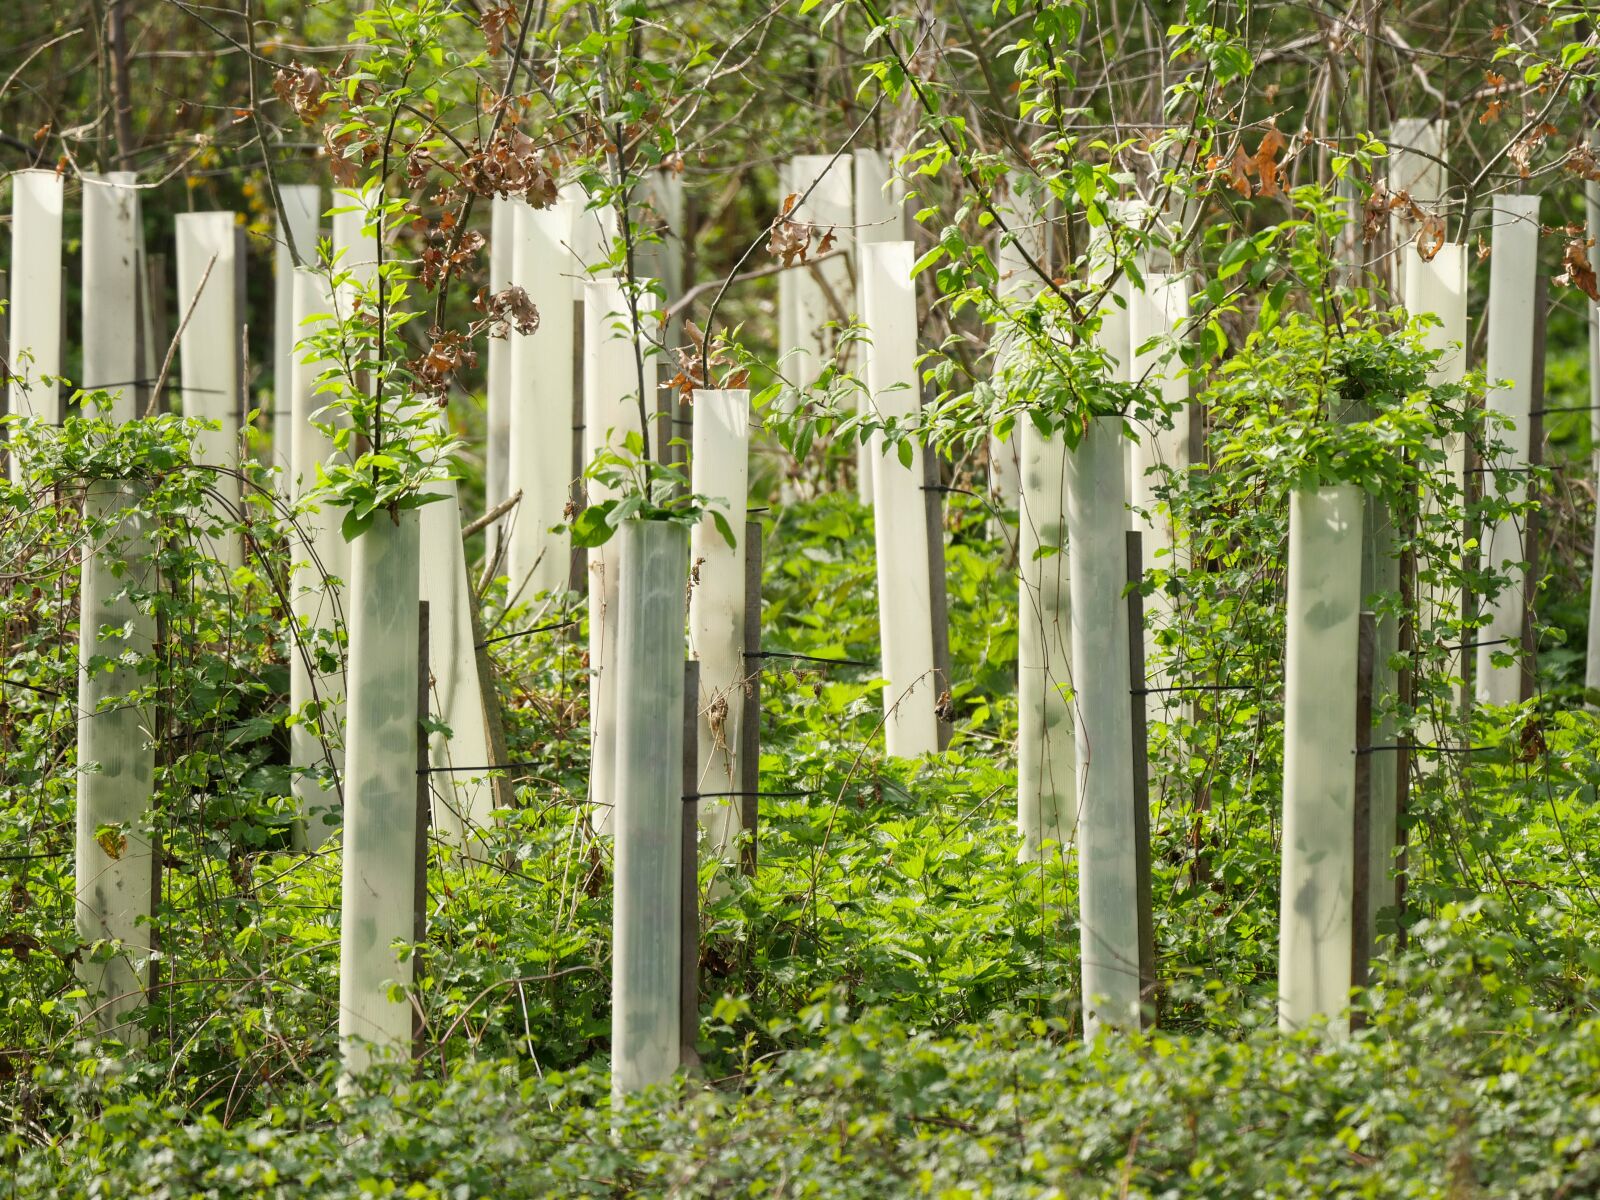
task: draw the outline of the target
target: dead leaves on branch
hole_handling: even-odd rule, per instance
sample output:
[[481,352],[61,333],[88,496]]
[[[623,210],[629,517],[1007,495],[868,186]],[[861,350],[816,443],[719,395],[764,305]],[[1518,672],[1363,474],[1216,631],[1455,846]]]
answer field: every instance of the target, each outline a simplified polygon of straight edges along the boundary
[[1232,156],[1226,163],[1216,155],[1207,160],[1206,169],[1214,176],[1226,171],[1228,186],[1246,200],[1253,196],[1274,197],[1282,194],[1284,181],[1279,156],[1288,145],[1288,141],[1276,127],[1269,127],[1262,137],[1254,154],[1247,153],[1242,138],[1235,146]]
[[502,6],[489,8],[482,13],[479,20],[480,28],[485,38],[487,51],[492,56],[497,56],[504,52],[505,44],[505,36],[509,28],[517,23],[517,14],[514,6],[507,4]]
[[273,89],[279,99],[291,109],[304,124],[313,124],[326,113],[330,89],[329,81],[319,69],[294,62],[290,66],[278,69],[274,75]]
[[1589,257],[1590,240],[1583,237],[1581,229],[1570,237],[1563,250],[1563,271],[1555,280],[1558,284],[1575,288],[1583,292],[1591,301],[1600,302],[1600,283]]
[[792,215],[801,198],[799,194],[791,194],[785,197],[778,215],[772,223],[767,248],[786,268],[806,263],[811,255],[813,240],[816,244],[815,253],[820,256],[829,252],[837,241],[835,231],[832,227],[819,233],[818,228],[808,222],[794,219]]
[[727,343],[718,338],[707,352],[705,335],[692,321],[684,320],[683,331],[689,345],[675,348],[678,359],[678,370],[665,387],[678,393],[682,400],[692,400],[694,391],[709,387],[707,376],[715,377],[720,373],[722,377],[715,386],[726,389],[745,388],[748,383],[748,372],[739,367],[732,359]]
[[1380,179],[1373,188],[1364,207],[1362,239],[1369,242],[1378,237],[1384,228],[1386,217],[1396,214],[1417,227],[1415,243],[1418,256],[1425,262],[1432,261],[1446,242],[1447,235],[1445,221],[1441,215],[1423,208],[1404,190],[1390,191]]
[[429,345],[423,353],[408,361],[406,365],[416,382],[417,391],[421,394],[439,398],[441,405],[455,375],[461,370],[476,368],[477,356],[471,345],[471,333],[435,328],[429,330]]
[[553,151],[542,148],[529,137],[516,129],[498,131],[484,146],[477,144],[455,173],[463,186],[478,196],[520,196],[532,207],[542,209],[554,204],[558,196],[560,160]]
[[474,300],[474,307],[487,318],[479,324],[493,337],[506,338],[512,329],[524,336],[534,333],[540,325],[540,314],[524,289],[518,285],[513,285],[493,295],[481,288]]

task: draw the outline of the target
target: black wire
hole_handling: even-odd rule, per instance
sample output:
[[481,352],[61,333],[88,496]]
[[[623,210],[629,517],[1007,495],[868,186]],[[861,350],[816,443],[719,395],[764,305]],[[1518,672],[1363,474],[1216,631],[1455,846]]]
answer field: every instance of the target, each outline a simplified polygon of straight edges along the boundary
[[495,643],[572,626],[579,624],[579,620],[575,618],[548,625],[537,627],[522,631],[504,634],[488,638],[474,645],[474,649],[481,649]]
[[797,660],[826,664],[865,667],[877,667],[877,663],[865,661],[840,658],[829,658],[789,652],[765,651],[745,652],[744,658],[777,658]]

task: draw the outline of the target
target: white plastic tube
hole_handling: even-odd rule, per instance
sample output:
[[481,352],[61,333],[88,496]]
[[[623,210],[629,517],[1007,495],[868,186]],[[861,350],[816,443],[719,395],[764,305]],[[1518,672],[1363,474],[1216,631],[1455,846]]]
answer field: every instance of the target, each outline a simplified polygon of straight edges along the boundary
[[[693,492],[711,498],[722,511],[738,542],[730,547],[710,516],[702,518],[691,533],[692,581],[689,600],[689,646],[699,664],[699,791],[737,791],[740,777],[738,754],[746,700],[745,680],[749,670],[743,660],[745,625],[745,547],[743,539],[747,510],[749,435],[749,392],[744,390],[697,390],[691,464]],[[700,801],[699,816],[709,854],[724,861],[730,859],[741,827],[741,808],[735,797]]]
[[1078,861],[1082,987],[1086,1039],[1101,1026],[1138,1027],[1141,997],[1134,772],[1132,741],[1133,698],[1128,675],[1129,647],[1124,519],[1126,458],[1122,417],[1095,417],[1075,450],[1064,455],[1067,527],[1072,546],[1070,628],[1076,740]]
[[[914,433],[910,466],[903,465],[898,450],[886,451],[887,440],[880,430],[872,437],[876,554],[887,751],[894,757],[912,758],[938,750],[929,568],[923,484],[922,446]],[[915,251],[911,242],[885,242],[860,246],[863,313],[876,338],[868,363],[868,389],[879,417],[892,418],[901,429],[916,425],[919,411],[919,380],[916,365],[916,305],[911,274]]]
[[[153,642],[154,620],[135,605],[133,594],[148,589],[152,571],[144,517],[133,510],[139,496],[133,485],[107,481],[91,484],[83,499],[86,524],[107,526],[97,542],[84,547],[81,568],[78,706],[78,759],[75,861],[77,931],[84,943],[121,943],[110,959],[86,954],[76,966],[96,1028],[129,1042],[139,1039],[139,1028],[127,1019],[143,1003],[151,946],[149,920],[153,899],[152,851],[148,828],[153,769],[152,713],[128,697],[144,683],[136,666],[114,660],[148,654]],[[104,416],[115,423],[133,419],[140,332],[136,320],[138,202],[132,173],[84,179],[84,366],[86,379],[110,386],[116,401]]]
[[[511,494],[507,484],[510,441],[511,405],[511,358],[515,335],[513,331],[504,338],[490,337],[487,345],[485,510],[492,509]],[[491,202],[491,224],[488,292],[492,295],[502,292],[513,283],[513,266],[515,254],[514,200],[496,195]],[[570,300],[566,306],[570,314]]]
[[113,395],[111,406],[98,414],[118,424],[136,417],[137,380],[140,376],[140,334],[134,318],[138,308],[139,273],[138,268],[139,199],[134,172],[116,172],[101,176],[85,175],[82,180],[83,253],[83,391],[106,390]]
[[1287,596],[1282,864],[1278,995],[1280,1028],[1291,1031],[1324,1019],[1336,1034],[1348,1031],[1346,1011],[1352,982],[1353,902],[1355,855],[1355,729],[1363,509],[1363,495],[1357,487],[1346,485],[1299,490],[1291,496]]
[[1189,293],[1187,277],[1150,271],[1144,275],[1145,290],[1130,293],[1127,322],[1132,379],[1149,378],[1164,404],[1175,407],[1173,414],[1135,428],[1137,440],[1128,444],[1134,508],[1130,527],[1143,533],[1145,566],[1171,570],[1177,564],[1175,530],[1165,502],[1156,495],[1165,483],[1163,468],[1173,473],[1176,484],[1189,465],[1189,384],[1181,362],[1175,358],[1163,365],[1161,347],[1139,352],[1152,338],[1168,338],[1188,319]]
[[527,336],[511,332],[508,495],[520,490],[523,498],[510,518],[507,563],[511,592],[527,598],[540,593],[565,591],[571,569],[568,537],[550,531],[561,522],[570,495],[573,433],[574,357],[574,308],[570,299],[570,280],[577,266],[567,247],[576,214],[566,200],[539,211],[519,200],[513,206],[514,247],[512,272],[515,282],[525,290],[540,315],[539,329]]
[[476,602],[471,590],[461,532],[461,516],[456,482],[451,479],[430,486],[441,498],[422,507],[420,519],[420,597],[429,604],[430,714],[448,726],[450,732],[436,731],[429,734],[430,762],[436,770],[431,781],[433,823],[444,839],[461,848],[480,837],[493,820],[493,789],[482,768],[492,764],[483,692],[478,671],[470,605]]
[[[1427,213],[1442,215],[1442,205],[1447,189],[1447,175],[1444,163],[1448,121],[1423,118],[1401,118],[1395,122],[1390,139],[1387,187],[1391,193],[1404,193]],[[1421,227],[1408,213],[1397,212],[1392,215],[1390,224],[1394,255],[1397,289],[1403,298],[1405,273],[1420,259],[1413,247]]]
[[[190,313],[179,343],[183,414],[217,423],[217,428],[200,434],[195,446],[199,462],[219,469],[214,481],[216,517],[230,521],[239,508],[240,488],[238,479],[241,401],[239,363],[242,352],[242,329],[236,307],[239,264],[237,256],[237,223],[233,212],[180,213],[175,218],[179,314]],[[223,536],[211,547],[218,561],[230,567],[243,562],[239,537]]]
[[585,301],[587,284],[612,274],[614,269],[609,265],[617,233],[615,210],[609,207],[589,208],[589,197],[580,184],[575,182],[562,185],[559,192],[559,200],[572,213],[568,249],[575,261],[575,272],[572,279],[572,299],[580,304]]
[[[1507,499],[1519,502],[1526,493],[1525,472],[1529,462],[1534,379],[1538,369],[1535,360],[1536,281],[1540,199],[1539,195],[1499,195],[1492,198],[1492,246],[1488,297],[1486,375],[1491,388],[1486,397],[1486,406],[1507,416],[1511,424],[1496,435],[1511,448],[1509,459],[1496,464],[1516,471],[1516,481]],[[1516,652],[1521,642],[1524,595],[1527,579],[1522,519],[1497,521],[1485,531],[1483,565],[1510,580],[1495,598],[1484,600],[1489,623],[1475,640],[1486,643],[1477,647],[1476,692],[1480,703],[1510,705],[1521,699],[1521,663],[1495,666],[1495,656]]]
[[[859,244],[898,241],[905,239],[904,186],[893,170],[892,157],[881,150],[859,149],[853,152],[853,199],[855,214],[855,236]],[[864,506],[872,503],[872,456],[869,442],[858,443],[856,459],[858,498]],[[870,353],[870,343],[857,343],[860,378],[865,379],[865,355]]]
[[683,643],[687,540],[683,528],[666,522],[629,521],[618,531],[624,547],[618,630],[620,683],[618,692],[613,959],[612,1090],[615,1099],[670,1078],[679,1064],[680,899],[683,819],[682,774]]
[[280,494],[286,498],[292,497],[292,447],[293,435],[292,394],[293,351],[298,338],[293,315],[295,253],[304,267],[316,266],[320,232],[321,188],[314,184],[281,184],[278,189],[282,205],[274,242],[274,314],[273,461],[280,471]]
[[77,931],[85,944],[105,940],[120,944],[109,960],[85,953],[76,970],[89,995],[86,1006],[101,1032],[128,1040],[138,1036],[127,1017],[143,1004],[151,950],[152,850],[148,827],[154,758],[150,707],[127,698],[144,683],[136,667],[107,660],[148,655],[153,641],[154,619],[139,611],[129,594],[148,588],[152,569],[143,516],[131,511],[138,497],[130,484],[97,481],[86,490],[85,520],[112,524],[97,544],[85,546],[82,562],[78,704],[78,756],[75,873]]
[[[801,387],[812,383],[837,346],[837,330],[829,326],[847,319],[857,306],[847,257],[835,257],[816,265],[783,272],[779,278],[787,283],[780,293],[780,307],[788,306],[780,316],[782,373]],[[832,249],[850,253],[855,247],[851,165],[849,155],[802,155],[788,163],[787,193],[803,197],[789,214],[790,219],[810,229],[813,238],[808,260],[817,256],[817,243],[831,230],[835,238]],[[842,316],[828,301],[829,291],[843,310]]]
[[[1069,625],[1069,563],[1067,541],[1067,454],[1060,433],[1044,434],[1029,420],[1023,420],[1012,440],[1021,449],[1020,551],[1018,683],[1019,722],[1017,814],[1021,861],[1037,861],[1047,842],[1063,850],[1071,841],[1076,813],[1076,791],[1073,707],[1069,699],[1073,675]],[[1115,532],[1121,533],[1121,508],[1119,503]]]
[[[1427,327],[1422,339],[1427,348],[1443,352],[1430,377],[1434,384],[1459,383],[1466,375],[1468,247],[1461,243],[1445,243],[1430,261],[1414,260],[1404,276],[1405,289],[1404,306],[1411,315],[1433,314],[1440,323]],[[1424,627],[1460,619],[1462,597],[1459,590],[1440,585],[1428,589],[1419,599],[1419,619]],[[1465,447],[1460,436],[1446,438],[1442,445],[1456,492],[1461,493],[1465,482]],[[1454,708],[1459,712],[1464,691],[1463,652],[1456,652],[1456,664],[1448,669],[1457,680]],[[1435,744],[1448,742],[1450,733],[1445,723],[1436,723],[1431,731]],[[1446,634],[1446,642],[1462,640]]]
[[[1005,210],[1007,233],[998,232],[995,253],[999,296],[1004,300],[1019,304],[1037,293],[1043,285],[1028,260],[1043,264],[1049,249],[1049,227],[1038,197],[1018,195]],[[1006,440],[991,434],[988,441],[989,491],[994,507],[1002,511],[1017,509],[1020,503],[1021,473],[1019,434],[1015,428]],[[1003,361],[1011,352],[1010,345],[1017,335],[1003,324],[996,335],[997,347],[994,372],[997,378],[1003,375]],[[1003,522],[991,522],[993,532],[1003,532]]]
[[[8,412],[56,424],[61,418],[57,377],[61,374],[63,177],[52,170],[30,169],[12,173],[12,217],[8,357],[11,374],[21,380],[8,385]],[[13,480],[19,479],[20,465],[14,458],[10,466]]]
[[[608,277],[586,283],[584,322],[584,462],[591,462],[602,447],[620,448],[628,432],[640,432],[639,367],[626,293],[619,279]],[[616,749],[617,674],[614,623],[626,546],[616,538],[588,554],[591,756],[590,802],[595,806],[594,821],[598,832],[609,832],[612,819]],[[598,481],[589,481],[588,499],[591,504],[614,498],[613,489]],[[638,298],[641,327],[647,328],[653,313],[653,298],[644,293]],[[645,388],[653,401],[657,366],[653,359],[644,358]]]
[[[1586,304],[1588,323],[1589,349],[1589,392],[1592,410],[1590,416],[1592,444],[1595,448],[1593,466],[1600,475],[1600,304]],[[1592,693],[1600,691],[1600,571],[1592,571],[1591,575],[1585,681],[1586,688]],[[1587,234],[1590,239],[1600,239],[1600,183],[1591,181],[1586,183]],[[1592,562],[1600,563],[1600,520],[1596,520],[1592,537]]]
[[[297,835],[306,849],[317,849],[339,821],[339,795],[328,776],[336,777],[343,764],[344,670],[321,670],[312,651],[318,631],[332,635],[346,628],[343,585],[349,574],[349,548],[339,530],[341,511],[329,506],[308,507],[305,500],[317,484],[318,470],[334,457],[334,441],[319,425],[331,424],[331,414],[321,411],[330,399],[319,394],[316,381],[325,366],[307,349],[294,351],[289,377],[290,421],[283,431],[289,435],[291,497],[299,510],[295,516],[290,585],[291,613],[299,632],[290,642],[290,705],[297,718],[290,729],[291,787],[301,819]],[[292,326],[298,340],[310,337],[332,317],[333,305],[326,277],[310,267],[292,271]],[[313,701],[319,706],[314,723],[299,719]]]
[[352,606],[349,657],[348,749],[341,916],[339,1031],[346,1076],[357,1076],[378,1058],[399,1059],[409,1052],[413,1012],[406,998],[390,999],[391,985],[412,982],[412,961],[397,957],[394,945],[412,940],[417,828],[416,822],[419,530],[417,509],[392,518],[383,511],[353,545],[350,590]]
[[379,236],[380,220],[376,208],[381,196],[372,189],[335,189],[333,194],[332,231],[331,241],[337,274],[349,273],[350,278],[339,291],[341,318],[349,318],[354,297],[358,291],[369,291],[375,287],[378,274]]

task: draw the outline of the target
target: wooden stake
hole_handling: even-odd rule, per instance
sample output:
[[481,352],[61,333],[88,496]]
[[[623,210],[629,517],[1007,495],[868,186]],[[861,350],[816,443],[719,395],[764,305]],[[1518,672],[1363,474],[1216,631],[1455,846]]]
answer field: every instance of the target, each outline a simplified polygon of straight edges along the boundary
[[[1363,610],[1359,616],[1355,718],[1354,848],[1352,890],[1351,988],[1365,988],[1368,978],[1369,965],[1374,949],[1371,915],[1373,897],[1371,847],[1373,801],[1372,742],[1375,668],[1377,664],[1378,620],[1373,612]],[[1352,1026],[1359,1023],[1359,1012],[1352,1010]]]
[[[1519,699],[1527,702],[1537,692],[1537,642],[1535,622],[1537,595],[1541,575],[1540,568],[1541,506],[1535,506],[1526,518],[1524,548],[1524,556],[1527,566],[1523,579],[1521,626],[1521,646],[1522,654]],[[1546,335],[1549,303],[1547,277],[1541,275],[1536,281],[1533,361],[1528,456],[1527,461],[1530,469],[1529,488],[1533,486],[1531,472],[1543,464]]]
[[680,1063],[689,1069],[698,1066],[700,921],[699,914],[699,886],[698,715],[700,688],[698,661],[689,660],[684,665],[684,693],[682,779],[684,792],[682,830],[680,1009]]
[[[427,854],[431,807],[431,776],[429,770],[429,737],[426,731],[430,695],[429,642],[430,604],[423,600],[419,603],[418,632],[417,711],[418,715],[416,796],[416,828],[413,900],[413,942],[412,979],[419,985],[424,975],[424,946],[427,929]],[[414,1002],[412,1038],[414,1059],[420,1060],[424,1051],[425,1024],[420,1003]]]
[[1159,1018],[1159,991],[1154,944],[1150,844],[1149,781],[1142,582],[1143,576],[1142,532],[1131,530],[1125,532],[1127,571],[1128,644],[1131,711],[1135,849],[1135,883],[1138,912],[1138,936],[1144,1028],[1154,1027]]
[[930,610],[936,705],[938,747],[941,751],[948,748],[953,731],[949,698],[951,683],[951,665],[948,619],[947,578],[944,530],[944,510],[940,458],[930,447],[923,452],[923,489],[930,586]]
[[760,742],[762,663],[760,658],[762,602],[762,526],[760,520],[747,520],[744,527],[745,563],[745,615],[743,669],[745,678],[744,709],[739,732],[740,744],[738,757],[742,828],[744,832],[740,864],[743,875],[754,876],[757,864],[759,824]]

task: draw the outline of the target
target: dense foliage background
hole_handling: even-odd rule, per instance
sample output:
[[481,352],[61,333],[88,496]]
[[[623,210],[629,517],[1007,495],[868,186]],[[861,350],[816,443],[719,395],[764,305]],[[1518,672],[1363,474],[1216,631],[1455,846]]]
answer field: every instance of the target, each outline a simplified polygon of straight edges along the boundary
[[[673,1090],[612,1110],[608,1097],[610,857],[585,826],[587,666],[568,629],[493,645],[517,788],[483,862],[432,850],[418,1069],[341,1097],[335,1090],[339,853],[291,850],[282,520],[266,502],[246,507],[253,557],[230,576],[207,563],[192,531],[191,428],[175,413],[121,431],[76,414],[0,504],[0,609],[7,663],[0,691],[0,1152],[15,1195],[1584,1196],[1600,1188],[1595,846],[1600,844],[1600,732],[1583,689],[1594,494],[1586,324],[1595,286],[1583,225],[1597,30],[1581,4],[970,4],[527,3],[52,0],[7,13],[0,42],[0,163],[139,171],[150,252],[168,255],[175,212],[231,208],[249,229],[250,394],[270,409],[273,188],[384,174],[418,319],[390,334],[410,354],[472,325],[487,254],[459,231],[487,230],[486,175],[533,192],[574,177],[612,206],[652,169],[682,175],[686,316],[718,346],[697,377],[746,370],[770,427],[752,471],[766,554],[763,645],[821,658],[877,661],[871,514],[852,499],[845,376],[800,388],[776,357],[774,222],[785,209],[776,168],[794,153],[891,148],[912,176],[929,385],[945,459],[954,738],[948,753],[914,764],[886,761],[874,737],[881,709],[870,667],[769,663],[763,695],[763,788],[794,794],[763,801],[758,871],[708,890],[703,920],[700,1068]],[[1476,750],[1434,770],[1412,764],[1404,896],[1351,1042],[1275,1030],[1286,489],[1309,476],[1352,478],[1397,501],[1438,478],[1384,475],[1358,438],[1393,436],[1412,462],[1447,423],[1395,296],[1383,139],[1401,116],[1448,120],[1449,204],[1417,217],[1424,236],[1480,244],[1489,196],[1516,187],[1545,193],[1541,268],[1553,278],[1544,405],[1546,430],[1537,696],[1523,707],[1479,713],[1463,735]],[[1229,685],[1156,728],[1152,825],[1161,1019],[1154,1032],[1080,1043],[1075,877],[1069,862],[1017,863],[1015,821],[1016,522],[985,501],[985,434],[1037,417],[1071,426],[1109,395],[1087,339],[1103,291],[1085,256],[1112,200],[1139,196],[1168,216],[1139,241],[1196,275],[1196,337],[1179,354],[1208,413],[1205,475],[1170,490],[1203,555],[1150,581],[1183,601],[1161,647],[1191,678]],[[81,483],[128,470],[146,480],[167,587],[149,685],[160,715],[161,951],[142,1048],[90,1041],[78,1005],[71,863]],[[1058,205],[1038,305],[1000,303],[992,247],[1012,194],[1032,187]],[[444,381],[466,509],[482,507],[483,370],[464,356]],[[1060,340],[1005,388],[988,382],[999,328]],[[502,579],[486,592],[489,634],[559,617],[568,597],[507,605]],[[1491,458],[1480,379],[1444,399]],[[1340,404],[1361,400],[1386,414],[1346,440],[1317,440]],[[1481,521],[1510,504],[1489,485],[1443,501]],[[68,346],[80,344],[73,207],[69,201]],[[1473,264],[1473,362],[1480,363],[1487,262]],[[1421,647],[1416,669],[1438,689],[1441,657]]]

